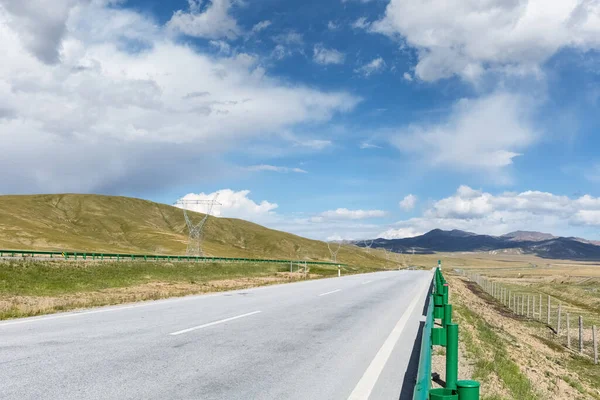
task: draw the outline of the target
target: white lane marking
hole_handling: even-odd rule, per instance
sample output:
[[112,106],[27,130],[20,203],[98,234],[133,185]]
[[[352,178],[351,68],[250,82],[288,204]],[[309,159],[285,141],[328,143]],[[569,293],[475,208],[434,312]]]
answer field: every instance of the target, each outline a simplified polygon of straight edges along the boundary
[[365,284],[367,284],[371,282],[373,281],[369,280],[367,281],[362,282],[363,286]]
[[[417,305],[420,301],[425,290],[425,287],[417,289],[413,300],[409,305],[392,331],[374,358],[350,395],[348,400],[367,400],[369,397],[378,379],[393,351],[405,327]],[[428,287],[431,281],[428,279],[426,283]]]
[[212,322],[197,326],[182,330],[175,332],[169,334],[174,336],[190,332],[196,330],[208,327],[227,322],[242,318],[261,313],[261,311],[256,311],[248,313],[228,318]]
[[340,290],[342,289],[338,289],[328,292],[317,295],[319,296],[323,296],[331,294],[338,292],[342,291]]

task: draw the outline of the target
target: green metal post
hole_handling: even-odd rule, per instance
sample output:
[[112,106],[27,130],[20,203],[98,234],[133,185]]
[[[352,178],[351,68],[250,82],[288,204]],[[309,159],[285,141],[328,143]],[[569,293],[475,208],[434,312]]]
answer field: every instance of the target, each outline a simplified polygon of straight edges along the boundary
[[446,352],[446,389],[457,390],[458,368],[458,324],[454,323],[449,323],[446,328],[447,339]]
[[444,328],[448,327],[446,326],[452,323],[452,306],[451,304],[447,304],[445,305],[444,306],[444,313],[443,324]]
[[447,283],[444,283],[442,287],[443,287],[443,303],[444,305],[448,304],[449,297],[448,294],[449,288]]
[[457,382],[457,388],[458,396],[459,400],[480,400],[480,383],[476,381],[470,380],[461,380]]

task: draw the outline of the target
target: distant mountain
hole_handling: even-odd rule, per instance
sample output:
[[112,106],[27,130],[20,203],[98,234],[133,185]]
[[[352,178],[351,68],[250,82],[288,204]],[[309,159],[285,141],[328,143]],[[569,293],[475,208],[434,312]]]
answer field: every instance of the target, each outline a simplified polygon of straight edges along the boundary
[[[375,239],[371,247],[378,248],[382,247],[397,252],[413,252],[417,254],[429,254],[435,252],[494,252],[501,251],[505,253],[520,254],[533,254],[544,258],[582,260],[600,260],[600,246],[593,243],[574,238],[555,237],[551,234],[527,231],[517,231],[501,236],[479,235],[474,233],[457,230],[447,231],[435,229],[425,234],[415,237],[400,239]],[[364,246],[364,243],[357,243],[358,246]]]
[[555,236],[551,234],[532,231],[514,231],[501,236],[500,237],[515,241],[541,241],[548,240],[556,238]]

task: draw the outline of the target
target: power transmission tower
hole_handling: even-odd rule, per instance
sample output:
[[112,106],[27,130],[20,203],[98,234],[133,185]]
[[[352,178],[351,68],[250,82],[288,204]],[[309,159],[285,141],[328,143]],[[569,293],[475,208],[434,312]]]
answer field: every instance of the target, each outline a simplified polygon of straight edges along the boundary
[[368,254],[369,252],[370,254],[370,250],[372,245],[374,241],[375,240],[370,240],[370,242],[371,243],[367,244],[368,240],[363,240],[364,245],[365,243],[365,248]]
[[[202,256],[203,252],[201,247],[201,243],[203,238],[203,228],[215,205],[222,205],[217,200],[218,194],[211,200],[179,199],[174,205],[183,209],[185,220],[188,228],[189,236],[187,250],[186,254],[190,256]],[[188,206],[201,205],[206,206],[206,212],[204,217],[196,225],[192,220],[192,216],[188,212]]]
[[341,247],[342,243],[341,241],[339,242],[337,242],[337,247],[336,249],[334,245],[335,250],[332,249],[329,241],[327,244],[329,250],[331,254],[331,259],[334,263],[337,262],[337,255]]

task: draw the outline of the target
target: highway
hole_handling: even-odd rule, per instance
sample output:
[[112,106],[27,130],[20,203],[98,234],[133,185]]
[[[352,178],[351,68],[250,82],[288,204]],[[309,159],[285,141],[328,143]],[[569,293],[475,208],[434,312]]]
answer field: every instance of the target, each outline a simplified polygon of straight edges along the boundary
[[427,291],[433,275],[428,271],[388,271],[196,296],[133,304],[0,322],[0,399],[311,399],[412,399],[419,344],[415,347]]

